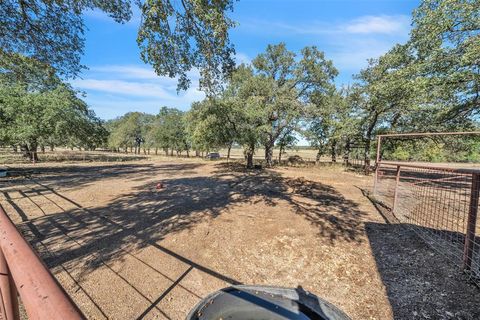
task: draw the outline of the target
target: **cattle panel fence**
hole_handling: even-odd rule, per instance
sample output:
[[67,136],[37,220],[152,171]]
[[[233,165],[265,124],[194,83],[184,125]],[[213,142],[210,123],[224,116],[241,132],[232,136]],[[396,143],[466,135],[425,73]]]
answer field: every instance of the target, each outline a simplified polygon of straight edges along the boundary
[[442,253],[450,260],[463,268],[477,285],[480,285],[480,218],[479,214],[480,169],[463,169],[448,167],[380,161],[376,167],[374,194],[375,198],[384,205],[390,208],[395,220],[413,227],[417,234],[434,248]]

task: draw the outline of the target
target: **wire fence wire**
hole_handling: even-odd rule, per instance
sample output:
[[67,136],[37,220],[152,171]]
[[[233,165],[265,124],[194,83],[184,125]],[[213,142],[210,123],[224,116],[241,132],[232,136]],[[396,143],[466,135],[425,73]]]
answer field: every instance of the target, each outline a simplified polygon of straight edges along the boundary
[[473,282],[480,286],[480,214],[479,216],[480,170],[460,169],[411,165],[407,165],[399,163],[384,163],[380,162],[377,167],[374,195],[379,202],[391,209],[394,218],[397,222],[409,225],[428,243],[435,249],[444,254],[446,258],[463,268],[470,276]]

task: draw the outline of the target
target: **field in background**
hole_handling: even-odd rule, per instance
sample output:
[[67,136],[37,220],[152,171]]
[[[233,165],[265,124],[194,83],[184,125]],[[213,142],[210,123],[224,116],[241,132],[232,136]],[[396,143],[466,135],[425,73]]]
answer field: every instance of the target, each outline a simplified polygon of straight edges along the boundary
[[[282,154],[282,159],[286,159],[291,156],[297,155],[301,157],[307,161],[315,161],[317,153],[317,150],[304,148],[297,149],[287,149],[283,155]],[[231,158],[244,158],[243,149],[241,148],[232,148],[231,153]],[[254,157],[256,159],[264,159],[265,152],[263,148],[260,148],[256,150]],[[279,152],[279,148],[275,148],[273,154],[273,158],[278,160]],[[226,157],[227,153],[227,149],[221,149],[219,152],[222,157]],[[323,158],[327,159],[326,157]]]
[[[169,156],[165,156],[163,152],[159,150],[158,155],[155,155],[154,150],[150,150],[150,154],[142,152],[139,154],[119,152],[112,152],[107,150],[103,151],[82,151],[57,148],[53,151],[48,150],[37,152],[40,161],[46,162],[79,161],[119,161],[117,162],[138,160],[150,158],[166,158],[177,157],[177,155]],[[17,163],[29,163],[29,160],[23,156],[21,152],[14,153],[11,148],[0,148],[0,164]],[[288,149],[282,156],[282,160],[286,160],[292,156],[300,156],[305,162],[315,162],[317,151],[312,149],[301,148],[299,149]],[[231,159],[244,159],[243,149],[239,148],[231,148]],[[264,160],[264,149],[258,149],[255,154],[254,159],[259,160]],[[222,158],[227,157],[227,149],[221,149],[219,152]],[[278,160],[279,150],[274,148],[274,160]],[[330,162],[332,157],[322,157],[321,162]],[[178,156],[183,158],[187,156],[186,151]],[[338,163],[342,161],[341,155],[337,159]],[[190,156],[194,157],[194,152],[190,152]]]

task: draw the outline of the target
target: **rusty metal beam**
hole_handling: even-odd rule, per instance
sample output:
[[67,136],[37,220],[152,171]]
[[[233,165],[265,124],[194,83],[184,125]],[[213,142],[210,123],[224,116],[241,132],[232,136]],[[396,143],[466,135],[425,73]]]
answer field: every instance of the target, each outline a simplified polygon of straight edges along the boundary
[[469,132],[439,132],[419,133],[401,133],[385,134],[377,135],[377,137],[416,137],[431,136],[452,135],[480,135],[480,131],[473,131]]
[[86,319],[83,315],[53,276],[37,254],[17,230],[15,226],[0,205],[0,246],[13,279],[29,319],[47,319],[52,320],[69,319]]
[[380,161],[378,165],[398,166],[412,168],[425,169],[429,169],[447,172],[461,173],[466,174],[480,174],[480,167],[479,169],[469,168],[455,168],[444,166],[438,166],[423,164],[422,165],[409,163],[398,161]]

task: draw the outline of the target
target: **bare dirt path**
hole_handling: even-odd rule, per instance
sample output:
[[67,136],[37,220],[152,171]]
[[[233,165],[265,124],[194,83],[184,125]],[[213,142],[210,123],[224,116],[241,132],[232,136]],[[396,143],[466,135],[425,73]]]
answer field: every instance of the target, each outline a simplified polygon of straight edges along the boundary
[[[451,276],[448,285],[442,285],[444,276],[455,273],[447,268],[424,284],[421,275],[413,269],[436,259],[436,254],[420,242],[414,235],[387,224],[363,195],[361,189],[369,188],[371,179],[339,168],[284,168],[272,170],[245,171],[241,167],[183,159],[164,161],[158,159],[117,164],[107,163],[73,164],[39,164],[29,178],[0,182],[0,203],[39,252],[58,279],[86,315],[92,319],[182,319],[199,300],[213,291],[232,284],[263,284],[304,288],[337,305],[354,319],[429,318],[478,318],[478,290],[469,286],[459,277]],[[165,187],[159,190],[154,187],[160,181]],[[461,296],[463,305],[458,304],[455,295]],[[428,293],[427,301],[421,297]]]

